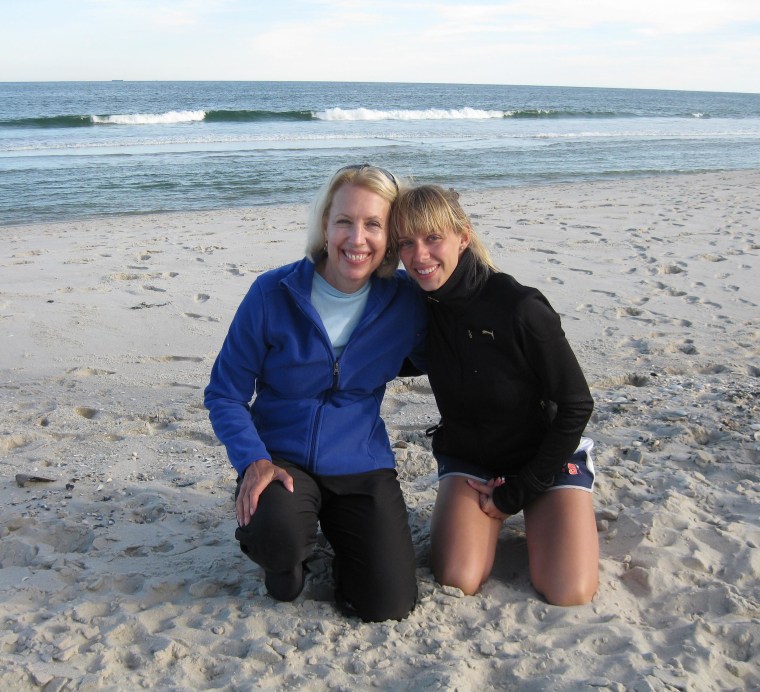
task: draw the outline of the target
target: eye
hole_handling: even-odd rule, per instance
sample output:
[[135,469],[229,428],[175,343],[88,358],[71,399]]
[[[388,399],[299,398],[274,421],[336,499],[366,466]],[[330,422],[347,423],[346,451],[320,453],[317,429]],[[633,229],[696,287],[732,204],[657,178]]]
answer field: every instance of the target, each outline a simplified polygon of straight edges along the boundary
[[400,239],[398,242],[398,247],[402,249],[410,248],[413,244],[412,240],[405,238],[404,239]]

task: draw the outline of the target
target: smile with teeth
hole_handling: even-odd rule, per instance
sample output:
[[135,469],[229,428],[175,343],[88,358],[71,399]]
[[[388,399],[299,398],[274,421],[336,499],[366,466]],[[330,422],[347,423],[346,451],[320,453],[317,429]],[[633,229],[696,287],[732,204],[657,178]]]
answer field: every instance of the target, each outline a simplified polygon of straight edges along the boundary
[[355,262],[359,262],[365,260],[369,256],[368,253],[351,253],[347,251],[344,251],[344,256],[350,261]]
[[437,268],[437,266],[432,266],[434,267],[424,268],[419,268],[415,271],[420,275],[425,276],[432,274]]

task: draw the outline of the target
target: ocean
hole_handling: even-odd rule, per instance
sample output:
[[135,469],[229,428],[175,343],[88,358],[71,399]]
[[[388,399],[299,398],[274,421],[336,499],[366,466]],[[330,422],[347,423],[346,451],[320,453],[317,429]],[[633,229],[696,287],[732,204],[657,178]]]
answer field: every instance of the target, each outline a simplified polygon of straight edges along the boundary
[[760,168],[760,94],[746,94],[587,88],[438,84],[280,82],[112,82],[0,83],[0,225],[81,219],[95,216],[193,210],[309,202],[333,170],[350,163],[371,162],[420,182],[433,182],[463,190],[662,174]]

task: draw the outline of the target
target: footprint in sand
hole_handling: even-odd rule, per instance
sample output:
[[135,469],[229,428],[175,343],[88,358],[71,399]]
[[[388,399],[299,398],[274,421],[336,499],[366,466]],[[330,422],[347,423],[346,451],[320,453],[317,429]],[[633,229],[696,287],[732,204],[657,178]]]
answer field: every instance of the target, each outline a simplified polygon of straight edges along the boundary
[[645,340],[642,339],[628,338],[618,343],[618,348],[629,348],[643,355],[651,353],[651,349],[649,343]]
[[195,313],[186,312],[183,316],[202,321],[213,322],[217,322],[220,320],[214,317],[202,315]]
[[674,263],[666,265],[663,265],[658,268],[658,273],[668,275],[677,274],[685,272],[685,263],[679,262],[681,263]]
[[85,377],[109,375],[115,374],[115,371],[101,369],[89,367],[84,367],[82,368],[75,368],[67,370],[65,374],[80,377]]
[[676,353],[682,353],[686,355],[694,355],[698,354],[698,351],[694,344],[692,339],[685,339],[681,342],[675,342],[670,344],[667,349],[669,352]]
[[90,420],[96,417],[98,413],[98,410],[90,407],[81,406],[74,409],[75,413],[84,418]]
[[165,356],[161,356],[151,357],[150,360],[161,362],[175,362],[179,361],[198,362],[202,362],[204,358],[196,356],[188,356],[169,355]]
[[155,493],[143,493],[132,498],[125,503],[125,508],[130,511],[129,520],[135,523],[142,524],[147,524],[162,520],[167,515],[167,504],[164,497]]
[[597,385],[606,388],[620,388],[625,386],[644,387],[648,385],[651,381],[649,376],[637,373],[629,373],[624,375],[616,376],[603,380]]
[[203,303],[209,300],[209,295],[202,293],[197,293],[193,298],[194,301],[198,303]]
[[643,315],[643,310],[635,307],[630,306],[623,308],[616,308],[616,314],[617,318],[626,317],[626,316],[637,317]]

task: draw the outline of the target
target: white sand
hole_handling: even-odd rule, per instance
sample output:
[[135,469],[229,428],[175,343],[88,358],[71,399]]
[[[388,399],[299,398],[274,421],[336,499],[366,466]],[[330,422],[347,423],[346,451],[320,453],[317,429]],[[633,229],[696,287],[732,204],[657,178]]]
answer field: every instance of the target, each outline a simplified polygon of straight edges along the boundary
[[[365,624],[339,616],[332,603],[328,547],[316,549],[306,590],[293,604],[279,604],[265,595],[260,570],[239,553],[234,537],[233,471],[209,427],[201,392],[236,306],[258,273],[303,256],[305,207],[268,208],[0,228],[0,315],[2,322],[0,588],[0,690],[366,689],[681,690],[760,689],[760,416],[758,412],[760,361],[760,171],[519,189],[464,195],[464,202],[503,270],[543,290],[560,314],[595,396],[596,410],[587,432],[597,441],[597,513],[602,555],[600,592],[589,606],[567,609],[548,606],[530,589],[522,517],[513,517],[504,528],[494,575],[474,598],[435,584],[428,567],[428,524],[437,486],[433,463],[422,429],[438,419],[426,378],[391,383],[384,410],[398,458],[418,555],[420,603],[402,623]],[[53,479],[18,486],[16,473]]]

